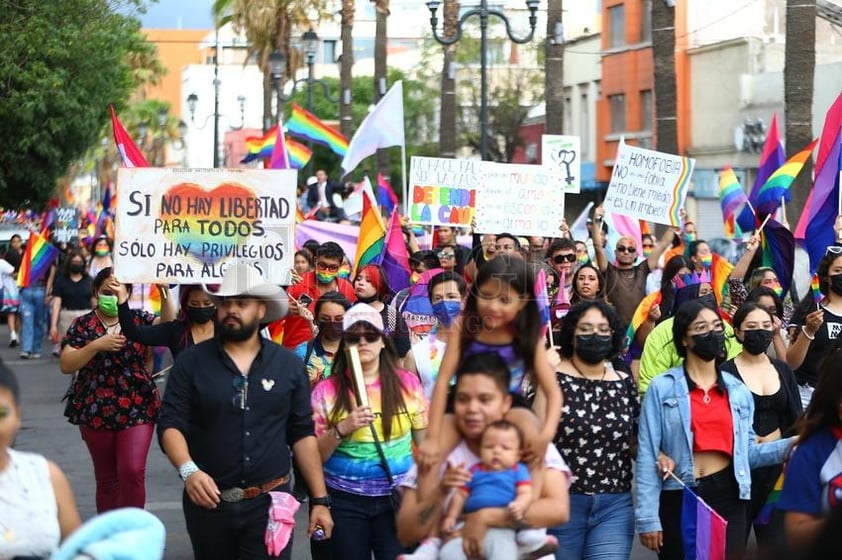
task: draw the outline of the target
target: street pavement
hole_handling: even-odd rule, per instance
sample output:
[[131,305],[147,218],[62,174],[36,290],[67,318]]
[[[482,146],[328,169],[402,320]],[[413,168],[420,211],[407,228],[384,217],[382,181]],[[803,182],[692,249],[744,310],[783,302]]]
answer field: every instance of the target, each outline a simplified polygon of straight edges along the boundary
[[[60,466],[70,480],[81,516],[85,520],[95,516],[95,484],[90,457],[76,427],[68,423],[63,415],[64,404],[60,402],[67,388],[69,377],[60,373],[57,359],[50,356],[47,340],[44,345],[44,358],[37,360],[20,360],[18,348],[11,349],[7,347],[8,332],[4,328],[0,330],[0,358],[17,374],[21,387],[22,426],[15,445],[18,449],[40,453]],[[161,519],[167,530],[165,560],[192,560],[192,551],[183,518],[181,502],[183,484],[161,450],[155,438],[152,443],[147,464],[147,509]],[[310,559],[309,544],[306,534],[307,507],[304,503],[297,515],[292,559]],[[650,560],[655,558],[654,554],[642,548],[636,538],[630,560]]]

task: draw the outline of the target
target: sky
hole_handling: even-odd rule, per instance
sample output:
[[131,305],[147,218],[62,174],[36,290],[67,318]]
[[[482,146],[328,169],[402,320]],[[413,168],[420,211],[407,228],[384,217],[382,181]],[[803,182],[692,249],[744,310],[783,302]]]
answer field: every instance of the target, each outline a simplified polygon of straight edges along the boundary
[[163,29],[213,29],[213,19],[211,15],[211,7],[214,0],[159,0],[149,7],[146,14],[140,16],[144,28]]

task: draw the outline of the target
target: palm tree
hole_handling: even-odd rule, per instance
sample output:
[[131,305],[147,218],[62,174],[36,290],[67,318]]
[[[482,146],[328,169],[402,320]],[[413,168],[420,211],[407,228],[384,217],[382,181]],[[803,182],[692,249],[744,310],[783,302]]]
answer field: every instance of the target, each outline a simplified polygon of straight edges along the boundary
[[294,27],[308,25],[309,18],[315,13],[319,18],[327,11],[327,0],[214,0],[212,12],[216,19],[217,28],[230,22],[236,31],[244,31],[249,44],[250,52],[256,55],[259,67],[263,70],[263,93],[264,123],[273,121],[272,109],[273,89],[272,78],[268,68],[268,58],[273,51],[278,50],[285,54],[288,63],[282,81],[292,77],[300,66],[301,58],[297,50],[292,47],[292,31]]
[[[786,17],[786,36],[784,78],[785,84],[784,98],[785,106],[785,136],[787,157],[791,156],[809,143],[813,139],[812,120],[813,86],[814,82],[816,19],[817,15],[816,0],[787,0]],[[801,213],[809,193],[812,161],[808,159],[805,169],[799,174],[794,185],[790,189],[792,201],[789,207],[797,216]]]
[[[374,50],[375,59],[374,74],[374,98],[376,104],[385,95],[387,88],[387,27],[389,12],[389,0],[374,0],[376,13],[375,45]],[[377,171],[387,173],[390,166],[390,158],[387,150],[377,150],[376,162]]]
[[340,132],[348,138],[352,138],[354,129],[353,116],[353,107],[351,98],[352,84],[352,68],[354,63],[353,48],[353,31],[355,4],[353,0],[342,0],[341,11],[341,30],[342,54],[340,62],[340,84],[342,97],[340,107]]
[[677,94],[675,64],[675,8],[659,0],[651,2],[652,10],[652,44],[654,63],[654,76],[656,127],[656,145],[658,150],[667,153],[678,154],[677,115]]
[[[455,78],[456,44],[448,46],[443,46],[444,51],[441,84],[440,119],[439,134],[439,157],[455,157],[456,153],[457,130],[456,123],[457,118],[456,103],[456,82]],[[459,18],[459,0],[443,0],[443,36],[448,39],[456,34]]]
[[547,15],[547,37],[545,45],[545,122],[544,133],[549,134],[563,134],[564,96],[563,64],[564,48],[564,42],[562,37],[557,37],[556,27],[562,24],[563,0],[548,0]]

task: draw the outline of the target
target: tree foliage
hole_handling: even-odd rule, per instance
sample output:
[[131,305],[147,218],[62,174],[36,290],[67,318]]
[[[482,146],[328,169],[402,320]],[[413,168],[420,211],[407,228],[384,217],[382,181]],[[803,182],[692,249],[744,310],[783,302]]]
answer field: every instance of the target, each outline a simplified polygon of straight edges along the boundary
[[146,78],[134,73],[128,54],[133,53],[142,58],[149,54],[150,47],[140,33],[140,22],[134,18],[117,12],[127,4],[103,0],[18,0],[6,4],[0,15],[0,128],[0,206],[39,206],[50,197],[60,176],[96,142],[108,118],[107,104],[112,103],[119,107],[125,103],[138,80]]

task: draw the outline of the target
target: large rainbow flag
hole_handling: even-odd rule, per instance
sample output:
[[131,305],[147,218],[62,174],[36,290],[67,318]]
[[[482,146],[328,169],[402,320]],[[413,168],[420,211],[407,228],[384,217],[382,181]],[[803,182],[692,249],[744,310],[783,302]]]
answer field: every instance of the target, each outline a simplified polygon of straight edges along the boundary
[[339,132],[328,126],[322,121],[296,103],[292,103],[292,113],[286,124],[286,129],[289,134],[303,138],[327,147],[339,156],[344,157],[348,150],[349,140]]
[[360,225],[356,254],[354,261],[354,278],[357,271],[364,266],[371,263],[379,264],[385,242],[386,232],[378,207],[370,198],[369,194],[364,189],[362,194],[363,202],[363,208]]
[[737,222],[738,211],[746,203],[748,199],[733,170],[730,166],[726,166],[720,173],[719,180],[719,197],[725,228],[726,237],[732,239],[736,236],[739,229]]
[[25,251],[22,257],[17,279],[18,286],[22,288],[28,287],[42,278],[59,255],[59,251],[41,235],[35,232],[31,232],[28,240]]

